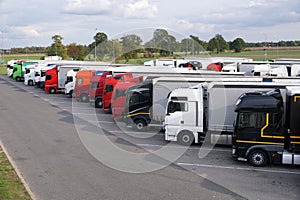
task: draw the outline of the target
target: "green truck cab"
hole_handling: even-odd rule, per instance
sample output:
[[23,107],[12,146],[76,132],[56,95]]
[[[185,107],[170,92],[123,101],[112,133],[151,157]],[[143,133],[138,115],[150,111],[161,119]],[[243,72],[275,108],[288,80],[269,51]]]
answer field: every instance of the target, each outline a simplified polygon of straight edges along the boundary
[[24,80],[24,76],[25,68],[26,66],[31,65],[38,64],[38,62],[34,61],[21,61],[14,64],[13,69],[13,76],[12,76],[14,80],[19,81],[17,82]]

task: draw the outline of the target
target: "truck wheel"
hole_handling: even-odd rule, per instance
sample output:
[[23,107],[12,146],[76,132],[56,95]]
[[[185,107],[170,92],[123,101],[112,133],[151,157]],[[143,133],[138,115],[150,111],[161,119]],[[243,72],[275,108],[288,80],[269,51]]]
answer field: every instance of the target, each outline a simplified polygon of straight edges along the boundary
[[16,77],[16,81],[19,82],[21,81],[21,78],[20,77]]
[[75,97],[74,92],[73,94],[73,90],[71,90],[69,94],[70,97],[73,98]]
[[268,161],[268,159],[267,155],[264,151],[260,150],[255,150],[251,152],[248,159],[250,164],[253,166],[258,167],[262,167],[266,165]]
[[50,88],[49,93],[51,94],[55,94],[56,92],[55,88]]
[[183,132],[179,133],[178,138],[179,143],[183,145],[187,146],[191,145],[194,141],[194,136],[191,132],[187,131],[181,131]]
[[135,126],[134,125],[134,130],[139,131],[140,132],[145,131],[147,124],[144,120],[140,119],[136,120],[134,124]]
[[83,102],[88,102],[89,100],[88,96],[86,95],[88,94],[83,94],[80,96],[80,100]]
[[28,83],[29,86],[33,86],[33,81],[31,80],[29,80]]
[[99,98],[95,100],[95,107],[98,108],[102,108],[102,99]]

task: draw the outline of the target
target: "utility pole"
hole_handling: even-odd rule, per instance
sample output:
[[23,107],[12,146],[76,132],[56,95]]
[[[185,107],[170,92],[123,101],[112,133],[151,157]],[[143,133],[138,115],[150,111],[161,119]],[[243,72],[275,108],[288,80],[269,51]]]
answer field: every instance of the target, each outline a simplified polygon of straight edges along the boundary
[[[95,50],[94,54],[95,52],[94,59],[95,63],[96,61],[96,56],[97,58],[96,53],[97,42],[96,37],[95,38]],[[95,37],[97,35],[97,28],[95,28],[96,34]]]

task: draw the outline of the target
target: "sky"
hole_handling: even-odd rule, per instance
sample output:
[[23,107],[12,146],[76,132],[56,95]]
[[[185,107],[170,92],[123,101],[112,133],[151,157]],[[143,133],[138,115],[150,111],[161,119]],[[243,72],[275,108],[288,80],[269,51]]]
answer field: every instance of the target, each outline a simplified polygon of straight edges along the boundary
[[52,42],[52,36],[57,34],[62,36],[65,45],[72,43],[87,45],[93,42],[93,38],[97,31],[107,33],[109,39],[118,38],[128,34],[138,34],[145,42],[152,38],[154,29],[164,28],[179,41],[184,38],[194,35],[207,42],[217,34],[221,34],[226,41],[232,41],[240,36],[247,42],[252,42],[300,40],[300,0],[196,0],[92,0],[14,0],[0,0],[0,43],[3,48],[8,48],[32,46],[50,46]]

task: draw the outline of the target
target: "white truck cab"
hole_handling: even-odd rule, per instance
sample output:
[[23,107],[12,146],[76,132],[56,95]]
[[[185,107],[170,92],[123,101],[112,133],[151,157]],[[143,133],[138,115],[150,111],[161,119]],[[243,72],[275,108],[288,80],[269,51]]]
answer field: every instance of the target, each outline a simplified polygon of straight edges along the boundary
[[76,76],[77,72],[81,69],[72,69],[67,72],[67,78],[65,84],[65,94],[71,97],[72,97],[75,86],[76,78]]

